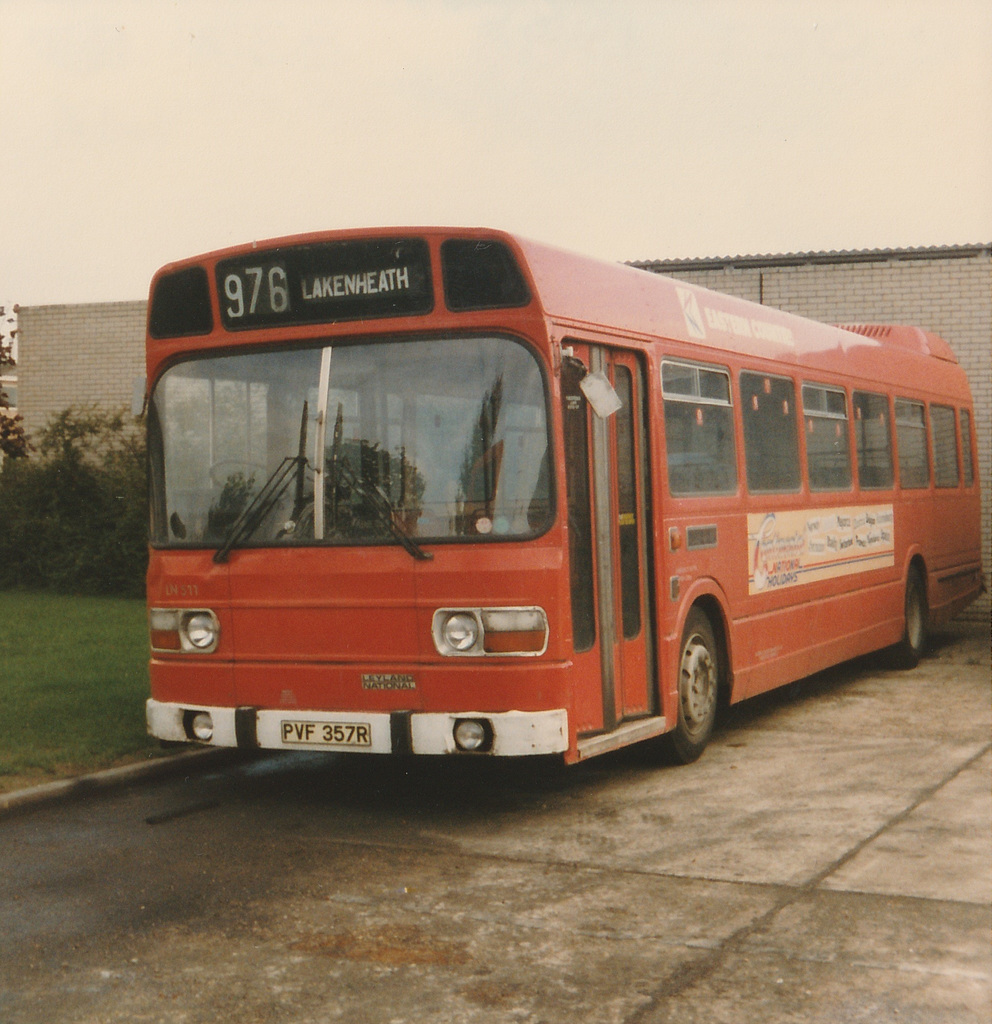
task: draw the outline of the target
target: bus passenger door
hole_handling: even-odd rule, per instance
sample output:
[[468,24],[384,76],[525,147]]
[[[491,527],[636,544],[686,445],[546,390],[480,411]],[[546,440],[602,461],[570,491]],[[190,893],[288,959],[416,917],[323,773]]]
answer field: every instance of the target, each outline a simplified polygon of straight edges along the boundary
[[[610,731],[625,720],[656,713],[653,620],[650,603],[649,502],[645,384],[643,365],[636,353],[571,343],[573,357],[563,359],[562,385],[573,621],[574,659],[577,685],[574,711],[579,733]],[[594,413],[580,386],[586,373],[605,373],[621,403],[619,410],[605,418]]]

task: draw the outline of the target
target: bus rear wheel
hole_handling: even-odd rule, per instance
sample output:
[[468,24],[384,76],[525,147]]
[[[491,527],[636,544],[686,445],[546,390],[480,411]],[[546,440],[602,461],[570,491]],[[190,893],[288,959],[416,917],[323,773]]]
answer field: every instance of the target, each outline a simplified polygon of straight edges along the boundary
[[694,608],[688,616],[682,637],[679,667],[678,706],[678,720],[674,729],[662,737],[665,751],[669,759],[677,763],[686,764],[696,760],[702,753],[712,733],[716,714],[720,679],[720,651],[710,620],[700,609]]
[[919,569],[913,565],[908,572],[905,596],[905,623],[903,637],[895,649],[895,659],[898,666],[904,668],[914,668],[925,654],[928,641],[928,607],[924,579]]

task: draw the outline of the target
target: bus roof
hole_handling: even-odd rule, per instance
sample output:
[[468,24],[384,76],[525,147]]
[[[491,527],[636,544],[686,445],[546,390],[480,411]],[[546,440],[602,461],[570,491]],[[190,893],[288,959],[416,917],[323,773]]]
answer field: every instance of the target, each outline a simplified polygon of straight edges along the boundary
[[902,355],[909,353],[957,362],[948,344],[938,336],[914,326],[886,324],[829,325],[652,272],[598,260],[524,239],[516,239],[532,276],[541,303],[548,317],[611,326],[622,324],[640,334],[680,339],[710,347],[777,359],[804,359],[832,352],[845,353],[859,348],[892,349]]
[[608,263],[521,238],[513,238],[534,280],[535,289],[546,316],[564,326],[586,324],[613,331],[619,328],[640,336],[665,338],[721,353],[734,353],[832,373],[849,374],[864,380],[918,385],[924,379],[935,390],[960,396],[965,378],[949,345],[939,336],[915,326],[888,324],[829,325],[662,275],[621,264]]

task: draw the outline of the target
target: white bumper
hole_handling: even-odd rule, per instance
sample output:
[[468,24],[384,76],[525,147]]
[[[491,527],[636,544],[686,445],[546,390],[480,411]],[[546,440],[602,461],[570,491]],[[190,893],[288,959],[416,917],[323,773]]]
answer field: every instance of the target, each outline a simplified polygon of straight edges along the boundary
[[568,747],[567,711],[558,709],[536,712],[471,712],[446,713],[424,712],[376,713],[266,710],[165,703],[150,698],[145,706],[149,735],[170,742],[191,742],[186,723],[199,711],[210,714],[214,732],[208,744],[217,746],[296,750],[304,749],[375,753],[452,754],[463,753],[455,744],[454,729],[459,720],[476,719],[490,724],[492,745],[485,753],[492,756],[520,756],[564,753]]

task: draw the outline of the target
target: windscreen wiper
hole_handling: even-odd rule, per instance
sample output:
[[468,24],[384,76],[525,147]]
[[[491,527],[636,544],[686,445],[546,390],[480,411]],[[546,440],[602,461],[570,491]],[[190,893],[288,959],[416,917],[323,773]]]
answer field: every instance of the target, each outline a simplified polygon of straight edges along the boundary
[[433,554],[422,548],[417,542],[396,520],[394,507],[374,483],[361,480],[352,470],[346,457],[339,461],[337,468],[338,477],[364,497],[382,524],[386,525],[393,535],[410,555],[418,560],[433,560]]
[[222,546],[218,548],[213,557],[215,563],[220,564],[226,561],[231,550],[239,543],[250,536],[258,527],[275,505],[294,478],[294,473],[303,473],[307,459],[301,455],[285,457],[276,468],[259,491],[234,522]]

